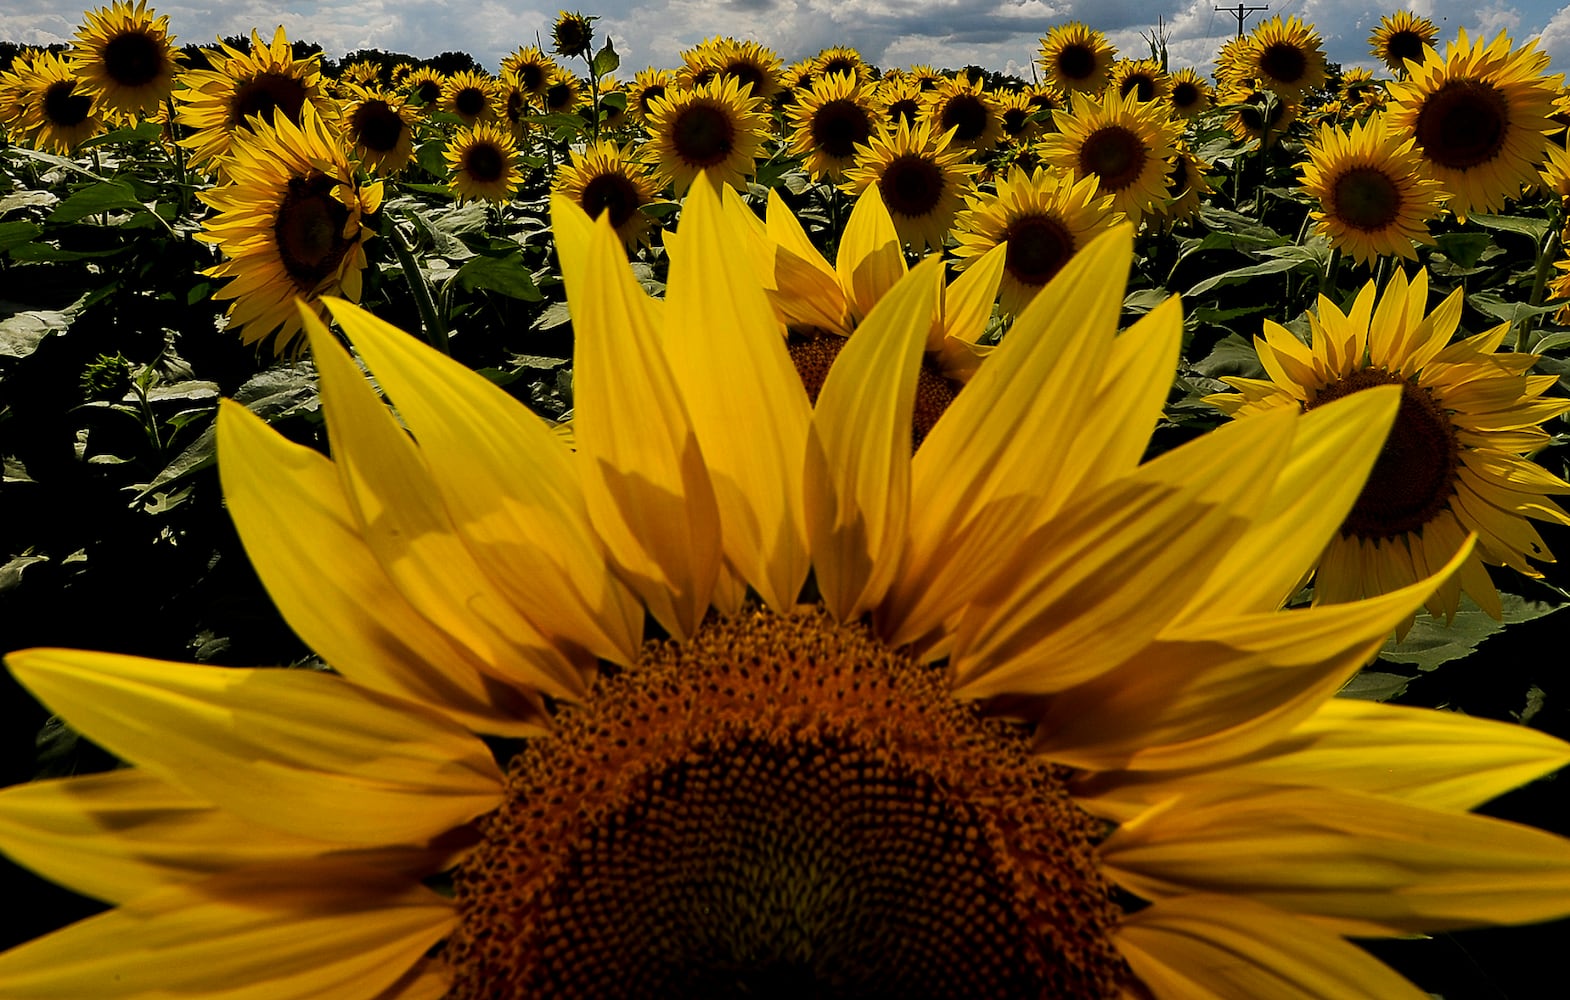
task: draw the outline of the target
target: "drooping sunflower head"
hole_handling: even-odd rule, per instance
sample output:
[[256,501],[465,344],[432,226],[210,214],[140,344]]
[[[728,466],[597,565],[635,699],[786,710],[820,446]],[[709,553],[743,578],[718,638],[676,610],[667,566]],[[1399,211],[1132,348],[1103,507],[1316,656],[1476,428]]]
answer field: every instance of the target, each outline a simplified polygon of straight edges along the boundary
[[1044,72],[1047,83],[1066,93],[1081,91],[1099,93],[1106,87],[1116,52],[1103,33],[1078,22],[1070,22],[1051,29],[1041,41],[1041,51],[1038,61]]
[[952,144],[970,151],[974,155],[991,151],[1003,137],[1001,114],[996,98],[979,83],[961,78],[945,79],[934,91],[927,94],[924,113],[935,134],[952,133]]
[[651,101],[647,158],[652,159],[661,186],[671,185],[680,196],[700,172],[709,175],[715,182],[743,189],[753,171],[769,126],[763,101],[741,90],[734,77],[717,78],[693,90],[675,90]]
[[146,0],[116,0],[110,7],[84,12],[85,24],[77,30],[71,60],[83,92],[93,95],[99,107],[128,114],[151,114],[171,95],[178,68],[178,56],[168,31],[169,17],[147,9]]
[[1343,524],[1321,557],[1315,581],[1315,603],[1340,603],[1406,586],[1471,531],[1479,543],[1458,574],[1427,599],[1432,613],[1454,615],[1462,591],[1497,619],[1501,601],[1483,563],[1508,566],[1530,577],[1539,575],[1528,559],[1553,560],[1528,518],[1570,525],[1570,517],[1547,495],[1570,493],[1570,485],[1525,458],[1549,440],[1539,423],[1570,410],[1570,400],[1544,397],[1557,378],[1527,374],[1536,356],[1497,353],[1510,324],[1451,343],[1463,312],[1460,287],[1429,313],[1429,280],[1423,269],[1410,280],[1399,269],[1376,300],[1376,284],[1370,280],[1346,314],[1322,296],[1311,319],[1312,343],[1306,346],[1285,328],[1269,322],[1255,344],[1270,380],[1224,378],[1241,393],[1207,397],[1226,412],[1241,415],[1282,406],[1308,411],[1375,387],[1394,385],[1401,389],[1401,405],[1386,445]]
[[874,185],[878,188],[902,241],[919,251],[925,248],[940,249],[969,186],[969,178],[977,168],[966,163],[966,150],[950,148],[952,133],[935,134],[930,120],[911,126],[902,121],[893,127],[883,126],[859,152],[854,166],[846,172],[846,191],[857,195]]
[[183,76],[187,85],[174,93],[179,123],[194,131],[180,143],[192,149],[192,164],[219,171],[235,135],[252,130],[256,122],[271,123],[280,115],[299,127],[307,104],[318,118],[331,120],[337,117],[336,104],[323,87],[319,52],[296,60],[284,28],[280,25],[268,43],[253,29],[249,52],[242,52],[222,42],[217,50],[204,50],[212,69],[192,71]]
[[1463,221],[1470,213],[1501,211],[1507,198],[1518,197],[1522,185],[1531,183],[1542,160],[1560,78],[1547,76],[1549,54],[1536,50],[1536,38],[1512,51],[1509,36],[1502,30],[1491,42],[1471,41],[1462,29],[1456,42],[1450,43],[1443,58],[1429,48],[1421,65],[1414,64],[1408,80],[1391,85],[1390,127],[1400,133],[1415,136],[1417,148],[1429,172],[1451,195],[1449,206]]
[[515,77],[520,87],[531,97],[539,96],[548,84],[551,73],[557,64],[536,45],[518,49],[503,60],[500,68],[503,74],[510,74]]
[[1000,306],[1006,314],[1018,315],[1079,251],[1102,233],[1124,222],[1123,213],[1114,208],[1112,197],[1098,194],[1095,176],[1076,179],[1061,173],[1039,169],[1029,172],[1015,166],[1006,178],[996,180],[996,192],[971,194],[953,229],[957,244],[953,252],[965,268],[999,245],[1007,246],[1000,290]]
[[1053,114],[1060,130],[1041,139],[1041,154],[1046,161],[1072,172],[1075,177],[1096,176],[1100,194],[1112,196],[1114,206],[1135,221],[1165,198],[1168,166],[1180,129],[1160,102],[1140,103],[1134,94],[1120,95],[1110,87],[1100,98],[1088,95],[1075,95],[1072,113]]
[[203,273],[233,279],[214,294],[220,300],[231,299],[228,321],[247,344],[271,338],[276,354],[300,348],[301,317],[296,298],[324,316],[322,297],[332,295],[358,302],[366,259],[364,243],[374,235],[366,217],[380,209],[382,182],[361,186],[349,159],[347,147],[331,123],[320,120],[308,106],[298,127],[283,115],[236,136],[226,171],[230,182],[198,194],[216,212],[197,239],[216,244],[227,260]]
[[395,174],[409,164],[413,158],[415,132],[420,119],[419,112],[400,96],[380,89],[366,89],[355,86],[351,92],[351,100],[346,104],[341,124],[349,144],[362,164],[372,173],[383,175]]
[[453,74],[444,81],[439,104],[441,109],[458,116],[466,126],[496,121],[500,117],[502,102],[501,89],[497,81],[481,71],[463,70]]
[[1293,15],[1285,19],[1278,15],[1257,25],[1247,40],[1247,47],[1243,55],[1248,75],[1262,87],[1273,91],[1286,100],[1298,101],[1309,91],[1324,87],[1326,80],[1326,64],[1321,37],[1314,28]]
[[1347,132],[1333,125],[1322,125],[1316,137],[1305,146],[1308,161],[1302,164],[1304,190],[1320,204],[1312,213],[1318,231],[1359,262],[1371,265],[1381,256],[1396,256],[1417,260],[1413,243],[1434,244],[1427,227],[1428,221],[1438,217],[1446,194],[1439,183],[1426,175],[1412,135],[1391,133],[1382,114],[1373,114],[1366,123],[1354,123]]
[[1392,71],[1402,76],[1406,76],[1408,59],[1421,65],[1425,60],[1427,51],[1434,47],[1438,38],[1438,28],[1427,17],[1402,9],[1382,17],[1369,39],[1371,54],[1381,59]]
[[675,84],[675,74],[670,70],[646,68],[636,74],[628,95],[628,112],[635,121],[646,123],[651,113],[653,99],[664,97]]
[[1171,77],[1162,70],[1160,62],[1154,59],[1121,59],[1114,62],[1109,75],[1111,85],[1115,87],[1120,95],[1134,94],[1139,102],[1165,101],[1171,93],[1173,84]]
[[651,172],[627,150],[604,140],[590,144],[583,152],[571,151],[571,163],[559,171],[553,183],[553,191],[571,200],[591,219],[597,219],[604,213],[626,247],[631,250],[641,243],[647,243],[652,220],[641,208],[653,200],[655,185]]
[[17,72],[17,91],[11,127],[24,142],[44,151],[67,155],[83,142],[100,132],[105,124],[103,111],[97,105],[95,98],[84,90],[71,62],[55,53],[45,51]]
[[835,74],[819,78],[811,88],[798,93],[795,103],[786,110],[791,129],[789,150],[805,157],[804,166],[814,180],[829,179],[838,183],[843,177],[844,171],[854,164],[857,148],[871,137],[878,119],[871,105],[871,87],[859,84],[851,74]]
[[1170,113],[1175,116],[1185,118],[1194,118],[1209,110],[1213,103],[1212,89],[1208,81],[1191,67],[1186,67],[1171,74],[1167,102]]
[[430,66],[423,66],[412,70],[407,76],[402,86],[402,90],[417,106],[432,110],[438,106],[446,83],[446,76],[440,71]]
[[475,199],[498,203],[509,201],[523,177],[516,144],[509,130],[496,123],[481,123],[457,130],[449,141],[444,156],[450,172],[449,187],[460,203]]
[[594,40],[593,22],[599,18],[592,16],[586,16],[580,13],[561,10],[552,27],[553,52],[566,58],[583,57],[591,54]]

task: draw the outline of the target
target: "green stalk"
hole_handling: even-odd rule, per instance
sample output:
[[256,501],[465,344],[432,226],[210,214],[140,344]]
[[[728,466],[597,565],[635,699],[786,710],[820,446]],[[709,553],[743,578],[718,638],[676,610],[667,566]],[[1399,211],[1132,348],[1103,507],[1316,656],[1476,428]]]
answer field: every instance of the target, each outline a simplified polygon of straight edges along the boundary
[[448,331],[435,305],[427,279],[414,257],[411,247],[393,220],[389,219],[388,224],[391,243],[403,269],[422,321],[422,332],[430,345],[445,354],[450,354]]
[[[1541,306],[1545,294],[1548,276],[1561,244],[1560,227],[1556,218],[1551,217],[1549,227],[1543,245],[1539,251],[1534,278],[1534,283],[1529,303],[1532,307]],[[1514,350],[1519,353],[1526,353],[1529,336],[1537,318],[1535,314],[1523,318],[1519,324],[1517,330]]]

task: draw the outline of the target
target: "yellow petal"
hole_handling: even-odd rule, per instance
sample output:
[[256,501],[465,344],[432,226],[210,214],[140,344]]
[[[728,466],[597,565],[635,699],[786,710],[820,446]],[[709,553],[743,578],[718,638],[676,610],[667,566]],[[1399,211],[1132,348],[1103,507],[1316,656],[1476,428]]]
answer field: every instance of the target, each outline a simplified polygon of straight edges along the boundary
[[909,508],[910,438],[917,374],[937,291],[934,280],[941,266],[935,255],[884,297],[840,353],[825,382],[814,413],[808,442],[805,489],[807,525],[818,586],[828,610],[843,622],[854,619],[876,604],[891,583],[904,541]]
[[360,689],[335,676],[307,670],[214,668],[85,651],[37,649],[12,654],[5,659],[14,676],[46,705],[103,747],[156,777],[246,819],[303,836],[364,845],[419,844],[472,819],[499,803],[504,781],[486,745],[460,727],[431,712]]
[[858,198],[840,240],[836,262],[836,272],[846,298],[850,302],[853,318],[858,323],[868,316],[875,305],[906,273],[904,254],[891,217],[880,193],[869,186]]
[[[542,733],[546,723],[543,707],[528,691],[489,678],[485,662],[418,613],[398,592],[360,534],[332,463],[316,451],[288,441],[243,407],[224,400],[218,415],[219,472],[226,502],[254,568],[290,627],[335,669],[359,685],[413,700],[448,713],[477,731],[520,736]],[[332,553],[331,563],[323,563],[320,553]]]
[[801,497],[803,457],[811,408],[759,283],[735,248],[741,236],[724,222],[714,184],[701,174],[687,195],[681,224],[684,253],[672,262],[666,302],[665,351],[707,462],[718,503],[726,557],[770,608],[785,609],[794,605],[809,568]]
[[1235,895],[1310,917],[1341,934],[1379,935],[1548,920],[1570,914],[1570,841],[1542,831],[1487,817],[1436,810],[1378,796],[1343,790],[1245,787],[1211,795],[1178,796],[1120,826],[1099,848],[1105,872],[1122,886],[1153,901],[1197,892]]
[[569,650],[587,650],[586,666],[592,656],[628,663],[635,658],[642,639],[643,607],[607,570],[602,548],[590,524],[571,455],[541,420],[487,379],[366,312],[339,300],[327,300],[334,316],[388,394],[413,434],[453,522],[486,575],[538,629]]
[[942,301],[943,309],[943,331],[946,336],[974,345],[985,331],[993,313],[999,287],[1005,268],[1008,247],[1005,241],[994,247],[964,270],[945,288]]
[[[786,322],[799,327],[813,327],[848,336],[854,327],[849,301],[834,270],[812,243],[794,215],[786,206],[776,191],[770,188],[766,211],[766,231],[767,263],[760,273],[765,274],[772,301],[783,314]],[[749,217],[751,209],[744,209]]]
[[1196,895],[1165,899],[1128,916],[1115,934],[1115,945],[1156,1000],[1424,1000],[1428,995],[1356,946],[1329,931],[1274,909],[1231,897]]
[[708,609],[720,561],[720,523],[715,497],[701,450],[655,331],[642,306],[644,293],[631,276],[620,241],[606,219],[601,221],[585,255],[583,270],[566,269],[569,301],[575,304],[575,358],[574,379],[577,455],[590,515],[619,572],[666,630],[679,640],[694,633]]
[[0,994],[11,1000],[66,1000],[192,996],[240,1000],[304,1000],[328,996],[345,1000],[373,1000],[404,977],[456,922],[452,904],[419,884],[340,864],[321,864],[250,869],[160,891],[0,954]]

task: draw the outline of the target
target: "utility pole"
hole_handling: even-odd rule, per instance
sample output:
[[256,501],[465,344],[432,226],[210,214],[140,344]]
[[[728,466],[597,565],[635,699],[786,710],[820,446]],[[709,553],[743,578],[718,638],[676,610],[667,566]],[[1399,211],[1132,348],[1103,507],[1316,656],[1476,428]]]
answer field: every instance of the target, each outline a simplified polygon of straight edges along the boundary
[[1231,14],[1236,18],[1238,25],[1237,37],[1241,40],[1244,36],[1243,25],[1247,14],[1269,10],[1268,5],[1262,6],[1246,6],[1240,3],[1236,8],[1215,7],[1216,12],[1223,12]]

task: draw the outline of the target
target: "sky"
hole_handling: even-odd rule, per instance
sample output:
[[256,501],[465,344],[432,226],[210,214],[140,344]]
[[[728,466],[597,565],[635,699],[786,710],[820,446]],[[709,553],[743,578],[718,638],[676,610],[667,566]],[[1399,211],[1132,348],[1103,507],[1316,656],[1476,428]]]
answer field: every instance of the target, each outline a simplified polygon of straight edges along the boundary
[[[1123,57],[1148,57],[1147,37],[1163,24],[1172,68],[1191,65],[1207,70],[1219,45],[1237,32],[1236,16],[1214,10],[1223,0],[930,0],[914,4],[896,0],[596,0],[581,12],[599,15],[597,39],[609,35],[622,59],[622,78],[645,66],[675,67],[681,50],[716,34],[754,40],[772,48],[789,63],[832,45],[853,45],[876,66],[891,67],[925,63],[952,69],[971,63],[1029,78],[1041,35],[1056,24],[1077,20],[1104,31]],[[509,51],[548,36],[558,7],[539,5],[539,0],[285,0],[213,4],[155,3],[150,5],[169,18],[178,42],[211,43],[216,37],[285,25],[290,37],[316,41],[334,58],[359,48],[378,48],[426,57],[445,51],[467,51],[492,71]],[[1381,17],[1402,5],[1433,20],[1441,30],[1441,43],[1455,39],[1459,28],[1490,37],[1505,29],[1519,46],[1535,35],[1553,59],[1553,71],[1570,73],[1570,5],[1557,0],[1429,0],[1279,0],[1265,13],[1248,14],[1245,29],[1274,14],[1294,15],[1313,24],[1322,35],[1327,56],[1344,66],[1380,67],[1368,52],[1368,36]],[[70,40],[85,8],[58,0],[5,0],[0,10],[0,40],[40,44]]]

